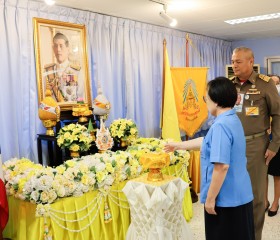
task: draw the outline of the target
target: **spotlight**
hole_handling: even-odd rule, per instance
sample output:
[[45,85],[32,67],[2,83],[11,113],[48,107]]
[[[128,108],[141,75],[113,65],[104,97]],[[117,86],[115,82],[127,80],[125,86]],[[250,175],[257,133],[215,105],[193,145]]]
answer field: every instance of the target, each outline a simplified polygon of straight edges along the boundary
[[169,24],[169,26],[173,27],[177,25],[177,20],[173,18],[166,13],[167,9],[167,4],[163,4],[163,10],[165,11],[162,11],[159,13],[162,18]]
[[55,4],[55,0],[45,0],[45,3],[48,5],[54,5]]
[[162,18],[167,22],[168,22],[168,24],[172,27],[176,26],[177,25],[177,21],[176,19],[169,16],[166,12],[162,11],[159,13]]

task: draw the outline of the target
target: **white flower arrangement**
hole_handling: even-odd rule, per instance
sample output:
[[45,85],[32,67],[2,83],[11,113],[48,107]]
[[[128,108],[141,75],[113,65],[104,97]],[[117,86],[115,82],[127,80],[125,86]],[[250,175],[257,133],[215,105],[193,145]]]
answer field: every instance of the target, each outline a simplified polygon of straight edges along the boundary
[[130,153],[121,151],[113,152],[109,151],[105,153],[85,156],[80,159],[70,160],[55,168],[48,167],[44,167],[40,164],[36,164],[27,159],[11,159],[3,164],[5,182],[8,195],[12,195],[23,200],[38,204],[49,204],[60,198],[72,196],[79,196],[91,190],[107,190],[111,187],[113,183],[123,181],[127,179],[139,176],[142,170],[142,168],[137,160],[133,159]]
[[82,151],[80,152],[86,151],[90,148],[92,140],[93,140],[91,135],[88,132],[86,127],[77,123],[78,124],[73,124],[66,125],[62,128],[59,130],[57,138],[57,145],[62,148],[69,148],[69,150],[74,151]]
[[[143,169],[139,162],[139,159],[143,153],[152,152],[163,152],[162,148],[167,141],[160,140],[153,138],[139,138],[125,151],[118,151],[114,152],[108,151],[102,154],[98,153],[93,155],[84,156],[78,159],[69,160],[60,165],[55,168],[45,167],[39,164],[36,164],[25,158],[19,159],[14,158],[8,161],[4,162],[3,166],[6,189],[8,195],[12,195],[19,199],[29,201],[36,204],[50,204],[61,198],[73,196],[79,196],[85,193],[93,190],[108,191],[112,185],[138,176],[142,173]],[[176,164],[180,162],[188,164],[189,154],[187,151],[176,151],[170,154],[171,160],[171,164]]]
[[126,140],[130,142],[136,139],[138,135],[138,130],[136,124],[130,119],[117,119],[112,122],[109,128],[110,133],[113,138],[117,141],[119,142],[122,139]]

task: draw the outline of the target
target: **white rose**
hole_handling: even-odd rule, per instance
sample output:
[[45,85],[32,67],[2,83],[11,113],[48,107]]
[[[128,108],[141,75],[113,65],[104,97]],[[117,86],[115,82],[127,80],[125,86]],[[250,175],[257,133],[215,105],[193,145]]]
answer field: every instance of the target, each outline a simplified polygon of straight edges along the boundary
[[42,203],[48,203],[49,199],[49,195],[48,192],[44,191],[42,193],[41,191],[40,199]]
[[99,172],[105,170],[106,166],[105,163],[101,162],[100,161],[99,159],[99,163],[95,166],[96,168],[96,172]]
[[65,188],[62,186],[60,186],[60,187],[56,189],[56,194],[57,192],[58,197],[64,197],[66,193]]
[[57,195],[55,191],[53,189],[49,191],[49,199],[48,203],[52,203],[57,199]]
[[39,192],[35,190],[35,191],[32,192],[30,196],[30,198],[36,202],[39,200],[40,194]]

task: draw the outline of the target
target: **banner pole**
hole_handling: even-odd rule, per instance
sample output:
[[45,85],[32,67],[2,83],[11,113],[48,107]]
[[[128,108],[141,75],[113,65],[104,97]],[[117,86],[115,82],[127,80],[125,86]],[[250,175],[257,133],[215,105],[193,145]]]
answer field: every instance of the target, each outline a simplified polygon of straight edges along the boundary
[[[163,42],[163,66],[162,83],[162,97],[161,114],[161,120],[160,127],[162,130],[163,122],[163,115],[164,103],[164,99],[165,83],[165,69],[166,53],[165,55],[166,51],[165,52],[166,48],[166,39],[164,39]],[[162,137],[162,131],[161,133],[161,139]]]
[[186,67],[189,67],[189,34],[186,34]]
[[[189,35],[187,32],[186,37],[186,67],[189,67]],[[185,137],[187,141],[188,139],[188,135],[186,133]]]

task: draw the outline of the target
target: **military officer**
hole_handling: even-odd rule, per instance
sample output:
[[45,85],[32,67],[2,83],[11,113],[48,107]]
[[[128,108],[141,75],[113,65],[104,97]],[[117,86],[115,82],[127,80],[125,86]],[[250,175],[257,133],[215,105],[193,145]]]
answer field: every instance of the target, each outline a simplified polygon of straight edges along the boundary
[[48,64],[44,66],[45,74],[44,72],[45,80],[45,87],[51,90],[53,98],[58,102],[66,102],[77,101],[78,98],[84,98],[83,82],[80,76],[80,65],[70,62],[68,58],[69,56],[69,42],[66,36],[61,33],[57,33],[53,39],[53,49],[57,62],[58,63],[54,63]]
[[[238,115],[242,123],[245,132],[246,144],[247,168],[250,175],[254,196],[254,220],[256,240],[261,240],[265,214],[265,191],[267,168],[268,163],[275,155],[280,145],[280,99],[274,83],[270,77],[254,72],[253,68],[254,60],[254,55],[251,49],[246,47],[241,47],[234,49],[232,56],[232,66],[235,76],[230,79],[235,85],[242,99],[239,103],[236,109]],[[272,120],[271,128],[273,136],[272,141],[269,141],[269,137],[266,130],[270,128],[270,116]]]

